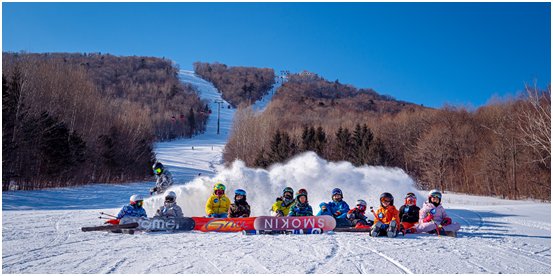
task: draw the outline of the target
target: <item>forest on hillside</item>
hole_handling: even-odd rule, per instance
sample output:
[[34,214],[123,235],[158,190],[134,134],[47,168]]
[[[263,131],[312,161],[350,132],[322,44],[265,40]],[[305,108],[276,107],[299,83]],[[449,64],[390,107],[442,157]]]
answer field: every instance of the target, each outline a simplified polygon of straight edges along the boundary
[[196,62],[193,64],[195,73],[214,84],[214,85],[221,93],[224,100],[230,103],[233,107],[237,107],[242,104],[248,106],[254,103],[268,93],[271,88],[275,83],[275,77],[274,70],[270,68],[240,67],[230,67],[224,64],[216,63],[208,63]]
[[22,53],[3,53],[2,92],[2,145],[2,189],[33,189],[99,182],[121,182],[144,179],[151,175],[151,165],[154,158],[153,141],[191,136],[204,131],[208,115],[207,104],[201,100],[192,87],[183,85],[177,78],[178,69],[168,60],[151,57],[120,57],[107,54],[80,54],[58,53],[32,54]]
[[402,168],[417,181],[420,188],[427,189],[437,188],[442,190],[515,199],[532,198],[550,201],[551,179],[550,133],[551,129],[550,107],[551,103],[550,87],[546,90],[527,87],[525,92],[513,98],[493,100],[485,106],[472,110],[462,107],[446,106],[439,109],[431,109],[381,96],[372,90],[356,89],[351,86],[325,80],[315,75],[293,76],[276,93],[272,101],[263,113],[256,113],[250,108],[240,108],[236,115],[232,133],[225,150],[224,158],[227,163],[238,158],[255,167],[267,167],[274,163],[283,162],[300,152],[313,151],[323,158],[333,161],[348,161],[356,165],[391,166]]

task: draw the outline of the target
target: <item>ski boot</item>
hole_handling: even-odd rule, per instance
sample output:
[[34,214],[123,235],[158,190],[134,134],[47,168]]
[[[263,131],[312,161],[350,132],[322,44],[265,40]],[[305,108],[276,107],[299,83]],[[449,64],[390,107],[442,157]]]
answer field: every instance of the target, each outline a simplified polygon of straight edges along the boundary
[[370,234],[372,237],[376,237],[378,236],[381,229],[384,224],[383,223],[379,221],[380,222],[378,222],[374,225],[373,226],[371,231]]
[[387,236],[390,238],[396,237],[397,235],[397,222],[394,220],[392,220],[387,230]]

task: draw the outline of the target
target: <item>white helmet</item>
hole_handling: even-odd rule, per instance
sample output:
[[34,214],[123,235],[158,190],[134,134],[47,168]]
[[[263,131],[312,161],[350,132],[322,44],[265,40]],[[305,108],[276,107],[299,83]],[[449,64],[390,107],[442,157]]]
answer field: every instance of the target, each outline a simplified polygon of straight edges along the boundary
[[356,206],[358,205],[367,206],[366,202],[364,200],[360,199],[359,198],[356,202]]
[[134,204],[139,201],[143,201],[143,196],[141,195],[135,194],[130,197],[130,203],[133,204]]
[[167,191],[165,197],[165,201],[175,202],[174,201],[176,200],[176,193],[172,191]]

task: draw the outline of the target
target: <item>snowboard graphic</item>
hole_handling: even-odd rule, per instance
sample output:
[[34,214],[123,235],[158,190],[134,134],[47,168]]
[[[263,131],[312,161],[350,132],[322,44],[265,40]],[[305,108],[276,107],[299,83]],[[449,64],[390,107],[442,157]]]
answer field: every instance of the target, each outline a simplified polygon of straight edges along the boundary
[[324,215],[322,216],[291,217],[281,217],[263,216],[255,218],[254,226],[255,230],[285,230],[306,229],[319,228],[324,231],[328,231],[332,230],[336,227],[336,223],[335,219],[331,216]]
[[243,218],[214,218],[196,217],[192,217],[195,223],[194,230],[198,230],[204,232],[208,232],[212,231],[219,232],[239,232],[245,230],[255,230],[254,225],[255,217]]

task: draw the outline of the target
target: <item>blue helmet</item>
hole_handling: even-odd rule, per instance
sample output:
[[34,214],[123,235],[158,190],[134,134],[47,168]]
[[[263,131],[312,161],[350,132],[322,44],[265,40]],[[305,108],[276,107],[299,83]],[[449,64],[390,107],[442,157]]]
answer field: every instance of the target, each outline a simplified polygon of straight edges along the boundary
[[334,188],[332,191],[332,196],[336,195],[338,194],[343,196],[342,190],[338,188]]
[[246,191],[242,189],[236,189],[235,191],[235,195],[239,195],[246,196]]

